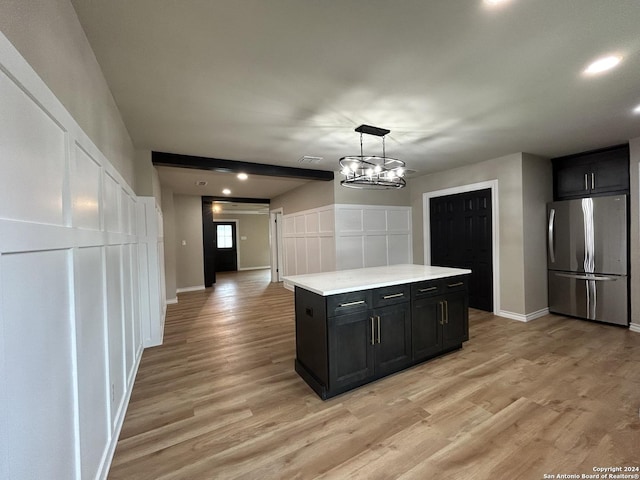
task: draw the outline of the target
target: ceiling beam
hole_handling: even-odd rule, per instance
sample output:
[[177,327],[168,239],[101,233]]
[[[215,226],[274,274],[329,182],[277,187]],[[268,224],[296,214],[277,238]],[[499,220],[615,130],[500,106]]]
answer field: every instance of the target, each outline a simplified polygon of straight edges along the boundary
[[302,168],[278,166],[274,165],[255,163],[222,159],[178,154],[152,151],[152,163],[156,166],[163,166],[187,168],[203,170],[208,170],[226,173],[244,173],[254,175],[260,175],[311,180],[332,181],[334,178],[334,171],[306,169]]

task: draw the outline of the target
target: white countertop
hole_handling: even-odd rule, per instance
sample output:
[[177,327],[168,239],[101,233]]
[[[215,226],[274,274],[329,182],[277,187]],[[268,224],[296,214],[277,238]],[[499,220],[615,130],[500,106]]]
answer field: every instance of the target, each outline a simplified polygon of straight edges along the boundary
[[401,284],[443,278],[471,273],[471,270],[465,269],[419,265],[405,264],[401,265],[395,265],[309,274],[283,277],[285,283],[300,287],[323,296]]

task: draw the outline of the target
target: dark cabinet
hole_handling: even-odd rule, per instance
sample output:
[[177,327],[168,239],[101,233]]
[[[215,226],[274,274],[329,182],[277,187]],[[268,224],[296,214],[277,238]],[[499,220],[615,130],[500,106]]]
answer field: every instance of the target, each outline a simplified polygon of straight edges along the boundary
[[324,399],[409,367],[416,363],[461,346],[468,337],[468,314],[467,275],[440,280],[398,285],[328,296],[322,296],[299,287],[295,287],[296,315],[296,372]]
[[440,297],[428,297],[420,299],[414,301],[412,308],[412,357],[414,361],[419,361],[432,357],[442,350],[442,331],[443,305]]
[[329,384],[331,389],[342,390],[351,385],[361,384],[365,380],[373,377],[375,373],[374,356],[374,346],[375,331],[370,316],[363,312],[337,316],[328,318],[329,350]]
[[390,306],[374,309],[372,317],[372,324],[375,328],[375,376],[383,376],[400,370],[408,366],[412,361],[411,348],[411,315],[410,305],[407,298],[406,302]]
[[623,145],[614,147],[557,158],[553,159],[554,193],[555,200],[560,200],[590,196],[617,194],[629,193],[629,145]]
[[463,341],[468,340],[468,306],[467,279],[453,281],[449,280],[442,281],[424,282],[413,285],[412,320],[412,353],[414,361],[421,361],[443,352],[459,347]]
[[364,383],[368,380],[401,370],[411,363],[411,319],[408,295],[404,302],[378,308],[328,318],[329,352],[329,385],[332,390],[341,390]]

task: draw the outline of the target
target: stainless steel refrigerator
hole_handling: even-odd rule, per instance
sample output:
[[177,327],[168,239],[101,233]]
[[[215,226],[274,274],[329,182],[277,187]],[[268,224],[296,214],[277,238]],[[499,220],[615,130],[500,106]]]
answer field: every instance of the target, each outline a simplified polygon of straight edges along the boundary
[[628,325],[627,228],[627,202],[625,194],[613,196],[584,198],[549,203],[547,207],[548,233],[548,271],[549,311],[563,314],[620,325]]

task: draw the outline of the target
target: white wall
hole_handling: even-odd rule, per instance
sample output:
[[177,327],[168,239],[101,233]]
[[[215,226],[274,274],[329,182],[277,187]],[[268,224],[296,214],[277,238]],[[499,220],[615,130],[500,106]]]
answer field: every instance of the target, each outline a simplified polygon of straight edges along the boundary
[[322,207],[298,212],[283,216],[283,239],[284,275],[296,275],[336,270],[335,221],[335,209],[334,204]]
[[1,0],[0,5],[0,30],[26,60],[98,148],[122,176],[129,186],[135,188],[134,147],[112,95],[70,0]]
[[411,217],[411,208],[403,206],[355,205],[336,205],[335,211],[336,223],[336,269],[341,270],[399,264],[413,264]]
[[173,191],[169,188],[162,188],[161,193],[161,209],[163,213],[163,231],[165,250],[164,254],[165,262],[165,286],[166,296],[168,303],[177,303],[177,284],[176,261],[176,235],[175,218],[174,195]]
[[285,275],[296,275],[329,271],[407,263],[412,263],[412,245],[411,208],[402,206],[356,205],[330,205],[299,212],[283,216],[284,224],[284,267]]
[[0,227],[0,479],[89,479],[106,477],[142,353],[140,318],[137,230],[137,197],[126,181],[4,35],[0,34]]

